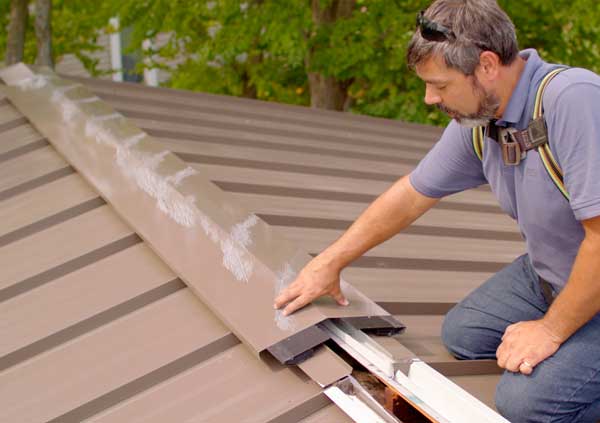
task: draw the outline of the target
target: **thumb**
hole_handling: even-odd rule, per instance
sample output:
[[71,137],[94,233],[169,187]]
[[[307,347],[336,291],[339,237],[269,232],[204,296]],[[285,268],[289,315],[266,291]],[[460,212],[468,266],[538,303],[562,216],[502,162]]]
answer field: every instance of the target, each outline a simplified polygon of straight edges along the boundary
[[340,305],[344,306],[348,306],[349,305],[349,301],[346,299],[341,290],[340,290],[333,294],[332,295],[332,296],[336,302]]

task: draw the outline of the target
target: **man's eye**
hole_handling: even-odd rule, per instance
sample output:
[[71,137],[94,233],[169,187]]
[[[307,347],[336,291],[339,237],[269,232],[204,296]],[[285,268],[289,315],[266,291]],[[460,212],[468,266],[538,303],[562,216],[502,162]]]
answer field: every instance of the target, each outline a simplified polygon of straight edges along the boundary
[[448,85],[444,85],[440,86],[437,86],[438,91],[439,90],[442,90],[446,88],[447,86]]

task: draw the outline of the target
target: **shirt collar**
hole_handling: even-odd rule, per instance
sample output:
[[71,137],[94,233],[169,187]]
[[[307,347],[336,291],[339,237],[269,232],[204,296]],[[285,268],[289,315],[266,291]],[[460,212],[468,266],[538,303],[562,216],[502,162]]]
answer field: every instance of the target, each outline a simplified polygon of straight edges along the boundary
[[526,61],[525,66],[501,119],[495,123],[499,126],[507,126],[516,124],[520,122],[525,111],[530,90],[535,73],[544,64],[535,49],[528,49],[520,52],[518,55]]

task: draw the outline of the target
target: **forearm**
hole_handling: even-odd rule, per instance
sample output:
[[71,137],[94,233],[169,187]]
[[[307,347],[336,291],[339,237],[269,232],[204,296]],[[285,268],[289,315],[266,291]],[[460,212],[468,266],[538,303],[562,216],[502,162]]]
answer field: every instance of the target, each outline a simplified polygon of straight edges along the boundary
[[600,311],[600,223],[586,225],[586,236],[580,247],[568,282],[565,287],[555,300],[542,321],[547,328],[559,338],[561,343],[565,341],[582,326]]
[[423,196],[413,188],[407,175],[397,182],[371,204],[338,240],[321,253],[321,259],[328,261],[332,265],[341,269],[362,255],[370,249],[395,235],[410,224],[440,200]]

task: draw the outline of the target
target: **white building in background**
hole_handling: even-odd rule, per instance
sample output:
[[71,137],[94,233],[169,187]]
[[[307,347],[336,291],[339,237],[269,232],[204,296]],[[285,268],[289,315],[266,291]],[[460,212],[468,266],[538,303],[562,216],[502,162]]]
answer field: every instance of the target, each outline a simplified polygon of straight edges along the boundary
[[[118,82],[123,81],[144,83],[150,86],[157,86],[169,80],[170,73],[162,69],[145,69],[143,74],[136,74],[135,67],[142,61],[149,63],[151,59],[143,53],[148,51],[168,41],[168,34],[158,34],[156,42],[148,39],[133,53],[124,53],[131,29],[127,28],[110,34],[101,34],[98,38],[98,45],[100,49],[88,55],[98,61],[97,69],[102,72],[99,79],[111,79]],[[73,54],[68,54],[59,59],[56,65],[56,71],[66,76],[70,75],[84,77],[91,76],[77,57]],[[119,29],[119,18],[111,18],[110,23],[113,28]]]

